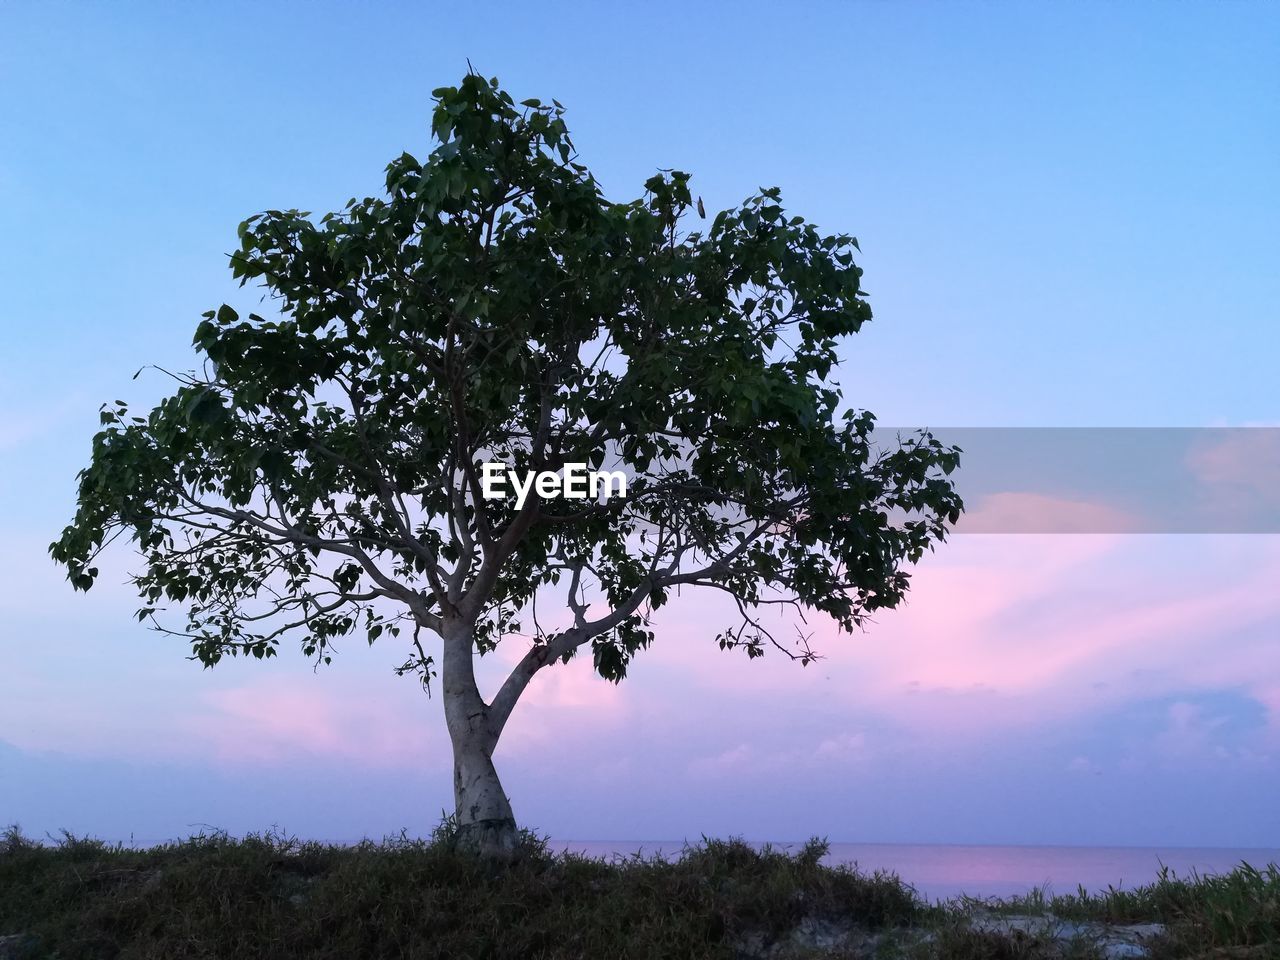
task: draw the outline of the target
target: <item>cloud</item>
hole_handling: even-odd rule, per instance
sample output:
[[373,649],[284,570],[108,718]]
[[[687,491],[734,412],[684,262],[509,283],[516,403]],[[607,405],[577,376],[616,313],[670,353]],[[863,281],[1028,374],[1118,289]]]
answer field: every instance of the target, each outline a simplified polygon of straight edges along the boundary
[[[498,750],[513,795],[556,797],[567,781],[600,792],[626,782],[637,798],[653,797],[654,783],[703,796],[707,811],[725,790],[771,791],[780,783],[884,786],[905,771],[956,770],[957,783],[1016,757],[1039,758],[1064,781],[1089,785],[1099,770],[1116,779],[1124,749],[1168,775],[1226,761],[1265,777],[1280,745],[1279,544],[1263,537],[957,536],[913,570],[913,590],[900,610],[879,612],[865,634],[841,635],[816,618],[803,626],[826,659],[804,669],[776,655],[753,661],[716,649],[712,637],[734,614],[718,595],[690,588],[657,613],[655,647],[637,657],[629,680],[616,686],[593,675],[589,654],[539,673],[518,708]],[[23,745],[118,757],[197,758],[229,773],[295,762],[410,776],[428,771],[448,782],[449,746],[438,699],[427,704],[413,683],[360,669],[359,662],[397,659],[383,642],[370,651],[345,651],[331,669],[314,676],[291,657],[265,664],[233,662],[205,674],[168,653],[142,649],[110,690],[59,700],[55,666],[12,682],[22,701],[0,708],[0,723],[26,725],[11,738]],[[1214,723],[1222,711],[1200,695],[1229,688],[1259,705],[1253,727]],[[513,642],[479,661],[489,695],[524,648]],[[1126,707],[1159,701],[1159,718],[1139,728],[1130,724]],[[1174,701],[1200,705],[1198,716],[1166,711]],[[1107,736],[1133,736],[1109,748],[1094,732],[1105,721]],[[773,620],[785,637],[790,617]]]
[[826,762],[845,764],[867,758],[868,750],[866,736],[861,732],[839,734],[821,741],[813,751],[813,758]]
[[896,610],[879,612],[864,634],[843,635],[821,619],[812,619],[813,646],[827,658],[803,670],[775,655],[752,661],[717,651],[709,640],[732,614],[715,601],[678,598],[659,624],[656,648],[639,661],[631,691],[639,704],[691,697],[708,704],[765,704],[772,713],[822,709],[829,716],[906,732],[921,749],[947,750],[976,737],[1030,738],[1066,724],[1083,723],[1120,705],[1191,690],[1241,688],[1267,706],[1279,731],[1280,703],[1280,549],[1267,538],[1092,535],[996,536],[957,537],[917,567],[907,602]]
[[[755,773],[763,772],[766,762],[753,747],[745,743],[739,743],[731,748],[711,756],[693,758],[688,764],[688,770],[692,775],[700,777],[718,777],[727,774],[733,774],[748,770]],[[776,761],[776,757],[769,760],[768,765]]]
[[313,684],[279,681],[212,691],[202,697],[207,708],[186,721],[190,734],[209,745],[215,759],[224,763],[241,764],[275,763],[301,757],[317,757],[379,767],[420,767],[426,762],[448,756],[448,743],[438,717],[422,716],[389,698],[368,695],[352,698]]
[[1188,468],[1199,481],[1208,485],[1240,488],[1274,496],[1280,485],[1280,429],[1255,427],[1213,431],[1206,434],[1207,442],[1194,443],[1186,458]]
[[687,764],[688,773],[699,778],[731,778],[741,776],[754,777],[787,771],[796,776],[819,769],[828,770],[866,769],[873,756],[864,731],[853,730],[834,734],[815,743],[775,745],[763,748],[755,743],[740,742],[726,749],[713,754],[693,757]]
[[1163,758],[1176,760],[1265,762],[1269,757],[1256,751],[1252,744],[1240,742],[1241,738],[1232,735],[1232,728],[1239,725],[1239,719],[1221,710],[1213,710],[1202,703],[1178,699],[1167,707],[1164,727],[1151,743],[1153,750]]
[[1280,681],[1273,682],[1267,678],[1251,685],[1252,693],[1267,711],[1267,717],[1269,733],[1276,743],[1280,745]]
[[[590,651],[582,651],[567,664],[555,663],[539,672],[531,681],[514,710],[499,746],[504,755],[517,756],[526,751],[544,749],[553,744],[564,751],[569,745],[589,742],[623,726],[631,715],[634,685],[626,682],[618,686],[594,674]],[[498,685],[493,683],[489,689],[496,690]]]
[[1105,503],[1059,497],[1024,491],[1008,491],[984,495],[976,507],[966,510],[955,527],[956,533],[1059,533],[1064,534],[1133,532],[1141,529],[1140,519],[1125,511]]
[[1250,532],[1275,532],[1280,515],[1280,429],[1251,427],[1215,431],[1193,444],[1186,457],[1187,467],[1198,486],[1197,507],[1221,528]]

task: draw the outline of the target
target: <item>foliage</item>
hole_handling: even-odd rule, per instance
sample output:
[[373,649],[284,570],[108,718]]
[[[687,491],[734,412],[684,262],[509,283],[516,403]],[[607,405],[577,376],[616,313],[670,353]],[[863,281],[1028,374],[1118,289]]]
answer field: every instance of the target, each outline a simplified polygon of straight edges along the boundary
[[[314,958],[403,955],[424,958],[729,958],[779,950],[797,926],[814,919],[862,929],[875,956],[949,960],[1092,958],[1101,956],[1088,938],[1065,942],[1035,935],[993,933],[969,925],[973,914],[1050,912],[1061,919],[1167,924],[1167,934],[1151,944],[1152,958],[1272,956],[1280,905],[1280,868],[1243,865],[1229,875],[1179,877],[1165,871],[1155,883],[1129,891],[926,905],[897,877],[823,865],[825,842],[814,839],[793,854],[708,838],[672,858],[632,856],[605,860],[552,852],[544,839],[526,832],[527,856],[500,870],[454,849],[446,822],[429,841],[402,836],[345,847],[300,841],[279,830],[235,839],[220,831],[141,850],[65,834],[52,844],[39,844],[12,828],[0,839],[0,934],[31,934],[35,956],[78,958]],[[839,950],[811,952],[807,956],[844,956]]]
[[1160,955],[1169,957],[1193,955],[1221,947],[1265,947],[1280,944],[1280,866],[1272,862],[1261,869],[1243,861],[1229,874],[1200,876],[1196,872],[1180,877],[1164,865],[1155,882],[1128,889],[1111,887],[1094,895],[1082,888],[1071,894],[1048,896],[1042,891],[996,905],[1001,911],[1027,914],[1044,913],[1069,920],[1096,920],[1111,923],[1159,922],[1171,928]]
[[[243,221],[231,265],[236,278],[262,284],[281,310],[275,319],[222,306],[205,314],[193,341],[205,364],[144,418],[121,404],[105,405],[89,468],[81,472],[77,516],[50,550],[79,590],[94,584],[102,545],[126,532],[142,554],[140,621],[170,603],[183,607],[194,657],[209,667],[228,655],[274,656],[281,636],[295,634],[306,654],[328,664],[335,638],[360,631],[369,642],[411,627],[414,644],[401,670],[430,679],[434,661],[417,637],[454,619],[472,626],[480,654],[522,628],[537,646],[535,669],[589,644],[600,676],[620,681],[632,656],[652,640],[648,616],[680,586],[705,585],[733,596],[742,618],[718,635],[719,646],[759,656],[768,642],[805,663],[815,655],[804,640],[783,644],[758,619],[761,606],[778,602],[822,611],[850,630],[870,611],[896,605],[909,585],[902,567],[942,538],[962,507],[947,478],[959,455],[924,433],[883,452],[870,443],[871,413],[845,408],[833,376],[839,343],[871,318],[851,235],[828,235],[783,208],[779,189],[768,188],[692,231],[688,220],[705,214],[685,172],[660,171],[636,201],[610,202],[576,154],[558,102],[515,101],[496,83],[470,73],[459,86],[438,89],[431,130],[438,143],[423,161],[405,152],[386,168],[386,196],[351,201],[336,214],[272,209]],[[630,473],[629,497],[578,505],[531,496],[525,507],[480,498],[476,473],[481,458],[523,470],[556,470],[573,461]],[[575,627],[552,635],[522,621],[538,589],[562,582]],[[609,614],[588,621],[588,587]]]
[[143,850],[66,837],[59,845],[40,846],[13,832],[0,851],[0,929],[28,932],[64,960],[109,957],[269,958],[380,956],[475,958],[663,957],[733,958],[736,939],[745,931],[780,934],[809,912],[849,915],[872,930],[910,921],[921,909],[912,892],[890,877],[869,877],[770,850],[755,851],[739,841],[706,841],[675,860],[635,857],[610,862],[573,855],[553,855],[537,842],[516,865],[498,869],[456,851],[446,842],[396,838],[344,848],[299,841],[279,832],[234,839],[220,832]]

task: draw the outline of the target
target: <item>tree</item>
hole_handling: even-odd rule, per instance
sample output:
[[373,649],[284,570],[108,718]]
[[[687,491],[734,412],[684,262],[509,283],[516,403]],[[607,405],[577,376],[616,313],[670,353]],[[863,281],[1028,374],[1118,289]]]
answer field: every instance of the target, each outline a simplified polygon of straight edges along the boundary
[[[491,757],[518,699],[536,673],[589,647],[599,676],[620,682],[632,657],[653,640],[650,616],[681,587],[703,587],[729,596],[739,613],[715,641],[754,658],[770,647],[805,664],[817,656],[805,640],[781,643],[760,614],[774,605],[820,611],[848,632],[905,596],[908,565],[943,538],[963,507],[948,478],[960,453],[923,432],[884,450],[871,443],[872,414],[845,409],[833,377],[838,343],[870,318],[850,235],[828,236],[783,210],[778,189],[767,189],[691,232],[686,223],[706,215],[684,172],[663,171],[648,180],[641,200],[611,203],[576,156],[558,103],[521,102],[472,72],[457,86],[434,91],[434,149],[424,162],[406,153],[386,167],[386,197],[350,201],[339,214],[270,210],[243,221],[230,266],[242,285],[258,280],[279,304],[273,320],[222,306],[205,314],[193,337],[204,369],[179,376],[177,390],[143,418],[105,404],[73,520],[50,549],[77,590],[92,587],[99,550],[127,530],[141,555],[139,619],[190,639],[193,658],[210,667],[226,656],[273,657],[286,634],[298,637],[304,654],[328,665],[335,637],[401,637],[408,658],[396,672],[439,681],[453,750],[456,816],[463,841],[494,857],[514,849],[515,823]],[[553,472],[575,463],[626,470],[626,497],[484,499],[480,471],[483,462]],[[527,652],[489,701],[478,690],[473,662],[503,641],[528,643]],[[562,624],[544,629],[533,610],[535,594],[563,590]],[[156,617],[166,603],[180,605],[186,626],[166,627]]]

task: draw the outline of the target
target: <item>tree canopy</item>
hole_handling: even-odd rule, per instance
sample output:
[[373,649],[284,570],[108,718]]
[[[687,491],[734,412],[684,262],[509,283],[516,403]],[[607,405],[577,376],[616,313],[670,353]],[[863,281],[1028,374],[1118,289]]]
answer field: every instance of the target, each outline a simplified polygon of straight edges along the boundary
[[[482,722],[490,751],[522,690],[536,672],[588,645],[598,674],[619,682],[633,656],[654,639],[651,615],[681,587],[704,587],[731,598],[738,613],[712,641],[755,657],[771,647],[805,663],[817,654],[807,646],[775,638],[759,612],[774,604],[822,612],[847,631],[904,598],[910,564],[943,538],[963,507],[949,479],[960,453],[923,432],[886,449],[872,442],[873,415],[845,405],[838,381],[838,346],[871,318],[853,236],[827,234],[786,210],[774,187],[708,219],[686,173],[664,169],[647,180],[639,200],[611,202],[575,152],[559,102],[515,101],[494,81],[473,74],[434,93],[433,148],[424,160],[405,153],[387,166],[385,196],[351,200],[336,214],[272,209],[244,220],[230,266],[239,281],[263,286],[278,309],[244,315],[225,304],[205,314],[193,338],[204,363],[144,418],[108,404],[79,485],[77,516],[50,549],[77,589],[94,584],[98,550],[125,531],[141,553],[139,618],[185,636],[206,667],[229,655],[274,656],[286,635],[324,664],[340,636],[401,637],[407,658],[400,670],[429,682],[438,665],[430,634],[441,636],[446,697],[452,672]],[[605,500],[484,499],[478,474],[483,461],[552,472],[574,462],[627,471],[628,495]],[[491,701],[472,695],[471,659],[505,640],[526,644],[527,654]],[[563,615],[543,628],[534,608],[557,590]],[[183,609],[185,626],[155,619],[167,604]]]

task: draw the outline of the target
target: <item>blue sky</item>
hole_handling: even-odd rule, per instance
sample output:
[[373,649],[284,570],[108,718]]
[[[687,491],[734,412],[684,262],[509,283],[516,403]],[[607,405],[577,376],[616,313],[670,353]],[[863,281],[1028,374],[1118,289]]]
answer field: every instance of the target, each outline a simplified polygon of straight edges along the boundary
[[[5,349],[0,354],[0,820],[157,840],[203,821],[242,831],[278,823],[317,837],[427,828],[449,799],[439,708],[389,672],[401,651],[354,649],[318,676],[301,657],[201,671],[172,643],[131,624],[126,551],[91,596],[73,596],[43,552],[73,511],[75,471],[84,465],[102,401],[154,402],[169,385],[142,364],[186,368],[198,314],[221,302],[252,303],[224,266],[238,220],[269,206],[325,211],[378,189],[383,165],[400,151],[427,152],[430,89],[458,81],[469,60],[517,95],[560,99],[581,154],[613,197],[631,198],[657,167],[688,169],[709,210],[734,204],[762,185],[780,185],[787,207],[829,229],[858,235],[876,319],[846,349],[844,392],[886,423],[979,426],[1186,426],[1280,424],[1276,374],[1280,293],[1280,10],[1268,4],[696,4],[448,6],[396,4],[128,5],[6,3],[0,10],[0,275]],[[709,650],[715,606],[688,597],[628,684],[616,689],[573,670],[536,690],[502,756],[518,816],[564,838],[677,837],[707,832],[790,839],[818,831],[839,840],[1280,845],[1262,798],[1280,793],[1280,548],[1273,537],[972,536],[959,538],[923,567],[912,603],[859,638],[829,638],[830,661],[804,672],[768,660],[746,665]]]

